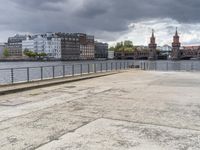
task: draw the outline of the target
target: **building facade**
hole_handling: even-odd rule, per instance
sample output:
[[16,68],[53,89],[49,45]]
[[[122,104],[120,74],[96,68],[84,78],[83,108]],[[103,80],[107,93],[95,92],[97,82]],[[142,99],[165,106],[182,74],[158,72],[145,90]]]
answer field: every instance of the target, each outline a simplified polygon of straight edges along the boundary
[[94,48],[95,50],[94,40],[94,36],[86,35],[88,34],[78,33],[56,33],[56,34],[60,39],[61,37],[61,59],[64,60],[91,60],[95,58],[95,53]]
[[62,59],[61,58],[61,38],[59,38],[55,35],[47,34],[47,35],[44,39],[44,53],[46,53],[48,58]]
[[152,60],[156,60],[157,58],[157,54],[156,47],[157,49],[156,39],[154,35],[154,31],[152,29],[152,35],[150,39],[149,50],[149,58],[147,59]]
[[64,60],[79,60],[80,58],[80,40],[78,35],[77,34],[61,33],[56,33],[56,35],[60,38],[61,42],[61,59]]
[[108,57],[108,44],[106,43],[97,42],[96,40],[95,45],[95,58],[103,58],[107,59]]
[[56,35],[52,33],[47,33],[45,34],[36,35],[32,36],[28,36],[25,41],[24,39],[22,42],[22,47],[23,51],[28,50],[37,53],[44,53],[48,56],[45,57],[57,59],[61,59],[61,38],[58,38],[57,35]]
[[0,58],[4,57],[3,52],[4,54],[5,43],[0,43]]
[[83,60],[91,60],[95,59],[95,47],[94,40],[94,36],[84,34],[80,33],[82,34],[78,34],[78,35],[80,39],[80,59]]
[[26,39],[22,40],[22,49],[23,51],[27,50],[32,51],[39,54],[41,53],[45,53],[47,58],[59,59],[64,60],[91,60],[95,59],[95,49],[94,36],[89,35],[81,33],[62,33],[58,32],[60,33],[52,33],[40,34],[31,36],[27,36]]
[[115,55],[115,52],[113,51],[108,51],[108,59],[114,59]]
[[26,40],[26,36],[24,35],[17,35],[13,37],[9,37],[8,40],[8,42],[6,44],[6,48],[7,48],[9,53],[9,57],[22,57],[23,54],[22,49],[22,41],[25,40]]

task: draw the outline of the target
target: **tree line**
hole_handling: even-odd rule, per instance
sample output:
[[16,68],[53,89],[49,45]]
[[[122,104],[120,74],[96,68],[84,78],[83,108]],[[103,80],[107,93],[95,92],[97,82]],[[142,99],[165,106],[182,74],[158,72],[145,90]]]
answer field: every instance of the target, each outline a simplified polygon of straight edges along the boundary
[[109,50],[114,51],[121,51],[132,52],[136,50],[136,47],[134,46],[132,41],[128,40],[124,41],[116,43],[116,45],[109,48]]
[[[30,49],[25,49],[23,52],[24,55],[30,58],[43,58],[47,56],[47,54],[45,53],[39,53],[28,50]],[[9,57],[9,49],[8,48],[4,48],[3,52],[3,56],[5,57]]]

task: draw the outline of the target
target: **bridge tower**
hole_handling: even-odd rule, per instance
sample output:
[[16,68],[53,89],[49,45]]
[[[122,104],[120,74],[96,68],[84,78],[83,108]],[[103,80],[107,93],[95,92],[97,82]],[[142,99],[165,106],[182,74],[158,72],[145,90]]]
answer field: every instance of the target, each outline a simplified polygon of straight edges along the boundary
[[152,30],[152,35],[150,39],[149,50],[149,58],[147,59],[152,60],[156,60],[157,59],[157,55],[156,48],[157,48],[156,39],[154,35],[154,30]]
[[173,60],[180,60],[181,54],[180,50],[181,44],[179,40],[179,37],[178,32],[176,27],[176,32],[174,38],[173,36],[172,50],[172,56],[171,56]]

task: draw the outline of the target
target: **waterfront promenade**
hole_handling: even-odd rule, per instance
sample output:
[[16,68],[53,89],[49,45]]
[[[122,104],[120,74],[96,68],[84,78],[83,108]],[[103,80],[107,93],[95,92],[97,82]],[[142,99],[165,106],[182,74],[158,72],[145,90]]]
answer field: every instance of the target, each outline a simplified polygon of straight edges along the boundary
[[65,149],[70,150],[142,150],[146,149],[151,150],[200,150],[200,73],[196,72],[161,72],[132,70],[128,70],[120,73],[93,79],[85,80],[31,90],[24,92],[0,96],[0,150],[6,150],[11,149],[20,150],[22,149],[57,150]]

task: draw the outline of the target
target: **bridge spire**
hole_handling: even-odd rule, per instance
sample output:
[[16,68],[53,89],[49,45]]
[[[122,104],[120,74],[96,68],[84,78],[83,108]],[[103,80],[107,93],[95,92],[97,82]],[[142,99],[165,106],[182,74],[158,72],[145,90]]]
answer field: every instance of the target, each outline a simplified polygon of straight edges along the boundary
[[154,29],[152,29],[152,37],[154,37]]
[[175,35],[178,36],[178,27],[176,27],[176,31]]
[[156,48],[157,48],[156,39],[154,34],[154,30],[152,28],[152,35],[150,39],[149,50],[149,60],[156,60],[157,59],[157,55]]
[[176,26],[176,31],[174,37],[173,36],[172,50],[172,59],[177,60],[181,59],[180,58],[180,50],[181,44],[179,40],[178,29]]

